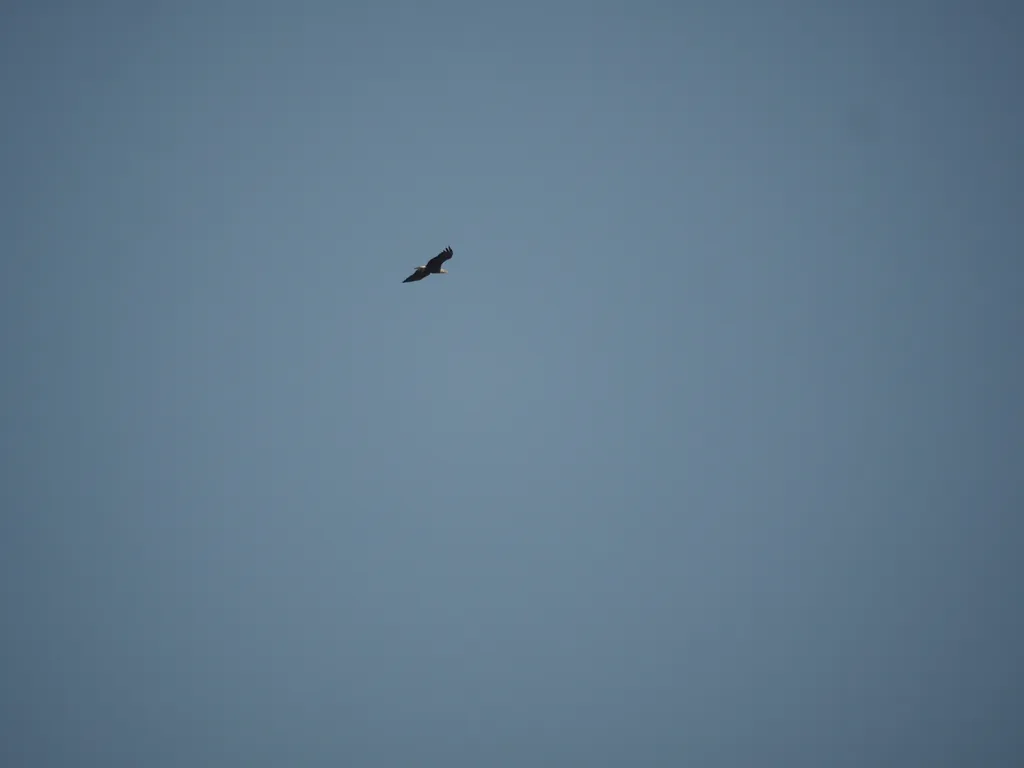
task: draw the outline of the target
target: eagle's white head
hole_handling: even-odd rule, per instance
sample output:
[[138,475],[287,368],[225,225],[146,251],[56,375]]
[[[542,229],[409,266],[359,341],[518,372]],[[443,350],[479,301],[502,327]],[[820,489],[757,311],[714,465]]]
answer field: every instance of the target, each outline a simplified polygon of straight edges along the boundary
[[443,274],[447,274],[448,273],[446,269],[442,268],[440,268],[439,273]]

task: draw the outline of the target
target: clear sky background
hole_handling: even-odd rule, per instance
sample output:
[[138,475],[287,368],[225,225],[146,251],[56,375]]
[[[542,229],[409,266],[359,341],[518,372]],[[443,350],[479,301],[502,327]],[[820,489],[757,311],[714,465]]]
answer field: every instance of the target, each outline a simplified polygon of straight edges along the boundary
[[[1023,9],[1011,0],[844,2],[96,2],[8,2],[0,26],[0,345],[0,600],[0,764],[13,767],[486,766],[1022,766],[1024,762],[1024,298]],[[411,269],[451,244],[450,274],[403,286]]]

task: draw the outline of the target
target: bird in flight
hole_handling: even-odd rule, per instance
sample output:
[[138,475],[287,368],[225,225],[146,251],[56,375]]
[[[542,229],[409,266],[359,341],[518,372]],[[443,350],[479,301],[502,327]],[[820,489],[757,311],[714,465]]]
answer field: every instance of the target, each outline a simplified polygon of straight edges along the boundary
[[447,274],[447,270],[442,267],[445,261],[452,258],[453,254],[453,249],[449,246],[436,256],[432,258],[424,265],[416,267],[414,272],[402,282],[405,283],[419,281],[431,274]]

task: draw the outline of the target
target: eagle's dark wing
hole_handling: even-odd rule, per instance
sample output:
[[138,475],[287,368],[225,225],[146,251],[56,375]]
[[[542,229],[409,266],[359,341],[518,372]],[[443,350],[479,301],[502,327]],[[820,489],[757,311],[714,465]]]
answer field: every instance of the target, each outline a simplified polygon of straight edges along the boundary
[[426,266],[428,271],[433,273],[438,271],[447,260],[452,258],[453,254],[453,249],[449,246],[439,254],[428,261]]
[[424,269],[417,268],[416,271],[404,280],[403,279],[403,283],[413,282],[421,280],[429,275],[428,271]]

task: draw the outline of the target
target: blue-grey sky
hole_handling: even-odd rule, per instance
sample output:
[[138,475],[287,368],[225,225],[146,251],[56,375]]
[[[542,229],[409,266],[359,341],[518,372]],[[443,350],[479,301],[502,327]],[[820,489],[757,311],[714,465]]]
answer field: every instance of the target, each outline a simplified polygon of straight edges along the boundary
[[[0,763],[6,766],[445,766],[953,766],[998,768],[1024,765],[1024,360],[1023,356],[1024,112],[1020,87],[1024,10],[1008,0],[847,2],[99,2],[8,3],[0,30],[0,236],[2,665]],[[404,276],[451,243],[450,274],[403,286]]]

